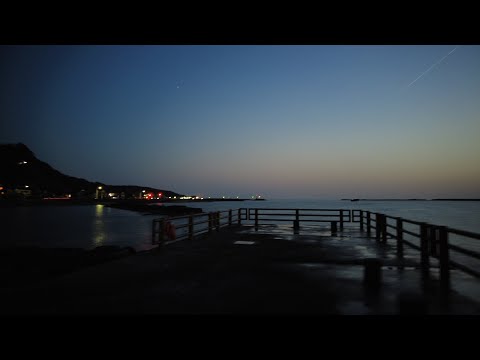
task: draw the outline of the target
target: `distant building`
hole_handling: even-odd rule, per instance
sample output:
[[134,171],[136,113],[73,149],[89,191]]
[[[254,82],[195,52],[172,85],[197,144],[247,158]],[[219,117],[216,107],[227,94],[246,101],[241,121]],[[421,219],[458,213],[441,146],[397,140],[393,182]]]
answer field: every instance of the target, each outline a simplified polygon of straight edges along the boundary
[[95,193],[95,199],[104,199],[106,197],[106,193],[104,187],[102,186],[98,186]]
[[109,192],[108,195],[108,199],[125,199],[125,194],[124,192],[118,193]]
[[17,194],[21,195],[26,198],[31,197],[32,193],[32,191],[30,189],[26,188],[17,188],[13,191]]

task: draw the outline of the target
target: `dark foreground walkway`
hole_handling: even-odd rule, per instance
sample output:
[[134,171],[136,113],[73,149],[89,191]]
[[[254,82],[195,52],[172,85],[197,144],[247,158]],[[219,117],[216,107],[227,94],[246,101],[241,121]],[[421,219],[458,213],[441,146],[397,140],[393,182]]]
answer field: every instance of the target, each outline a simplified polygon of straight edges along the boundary
[[[294,235],[277,227],[257,232],[249,226],[222,230],[205,237],[171,243],[160,249],[135,254],[34,283],[0,288],[0,311],[1,315],[32,314],[357,314],[480,314],[480,307],[475,300],[475,279],[452,270],[453,289],[448,298],[441,296],[438,280],[438,269],[432,268],[428,276],[422,275],[415,257],[407,255],[401,263],[395,258],[395,249],[390,245],[378,244],[355,229],[347,229],[332,238],[329,231]],[[367,288],[363,284],[365,258],[382,258],[381,284],[379,288]],[[462,289],[471,289],[470,296],[459,295]]]

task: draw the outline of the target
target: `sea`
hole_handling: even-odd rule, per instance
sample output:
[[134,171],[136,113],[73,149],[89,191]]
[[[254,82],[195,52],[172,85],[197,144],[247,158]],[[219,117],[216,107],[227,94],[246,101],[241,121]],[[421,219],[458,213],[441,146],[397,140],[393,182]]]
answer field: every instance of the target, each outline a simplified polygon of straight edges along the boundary
[[[154,247],[151,242],[152,236],[152,221],[160,215],[146,215],[127,210],[116,209],[101,205],[86,205],[52,206],[32,206],[0,208],[0,247],[23,246],[73,248],[92,249],[99,246],[129,246],[138,251],[148,250]],[[354,209],[360,209],[384,213],[388,215],[402,217],[406,219],[425,222],[473,232],[480,233],[480,201],[361,201],[301,199],[268,199],[263,201],[248,200],[242,201],[198,202],[181,203],[185,205],[200,208],[205,212],[244,208]],[[170,206],[171,204],[156,203],[151,206]]]

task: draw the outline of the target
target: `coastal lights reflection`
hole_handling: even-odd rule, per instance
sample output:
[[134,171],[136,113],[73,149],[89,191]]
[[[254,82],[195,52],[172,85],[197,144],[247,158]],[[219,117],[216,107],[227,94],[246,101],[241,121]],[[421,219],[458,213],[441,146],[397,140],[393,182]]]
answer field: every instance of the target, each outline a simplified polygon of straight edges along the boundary
[[106,234],[104,226],[104,205],[98,204],[97,204],[95,208],[95,214],[93,234],[94,244],[95,246],[99,246],[104,245],[104,244],[106,240]]

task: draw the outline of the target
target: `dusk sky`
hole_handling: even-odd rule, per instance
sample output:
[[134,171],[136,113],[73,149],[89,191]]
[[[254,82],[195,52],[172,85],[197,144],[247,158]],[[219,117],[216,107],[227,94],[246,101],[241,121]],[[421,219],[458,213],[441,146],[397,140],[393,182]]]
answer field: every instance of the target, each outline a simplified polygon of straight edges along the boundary
[[301,198],[312,197],[326,199],[379,197],[397,198],[480,197],[480,46],[452,45],[334,46],[215,46],[0,46],[0,143],[25,143],[39,158],[65,174],[110,184],[151,186],[186,194],[209,196],[249,196],[257,193],[267,198]]

